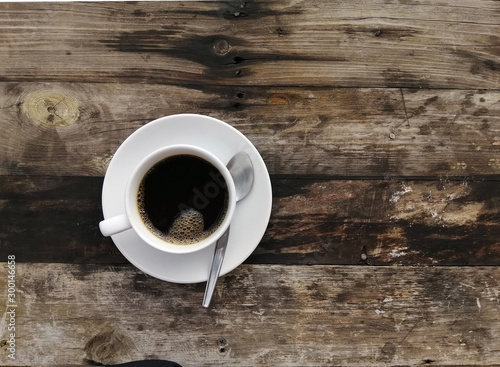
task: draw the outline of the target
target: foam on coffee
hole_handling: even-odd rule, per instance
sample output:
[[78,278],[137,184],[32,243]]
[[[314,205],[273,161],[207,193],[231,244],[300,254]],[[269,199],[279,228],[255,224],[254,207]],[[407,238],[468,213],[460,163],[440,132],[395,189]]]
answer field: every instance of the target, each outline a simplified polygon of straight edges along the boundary
[[169,242],[187,244],[195,242],[204,237],[204,219],[202,214],[194,209],[190,208],[189,209],[183,210],[174,221],[168,232],[166,234],[166,238]]

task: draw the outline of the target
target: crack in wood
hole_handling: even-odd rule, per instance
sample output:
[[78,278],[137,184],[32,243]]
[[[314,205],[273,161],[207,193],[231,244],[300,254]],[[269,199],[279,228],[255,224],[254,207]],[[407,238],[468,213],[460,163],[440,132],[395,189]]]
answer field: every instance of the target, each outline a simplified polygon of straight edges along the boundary
[[402,88],[400,88],[400,90],[402,101],[405,116],[405,120],[407,124],[407,127],[410,127],[410,125],[407,111],[405,97],[404,98],[404,93]]

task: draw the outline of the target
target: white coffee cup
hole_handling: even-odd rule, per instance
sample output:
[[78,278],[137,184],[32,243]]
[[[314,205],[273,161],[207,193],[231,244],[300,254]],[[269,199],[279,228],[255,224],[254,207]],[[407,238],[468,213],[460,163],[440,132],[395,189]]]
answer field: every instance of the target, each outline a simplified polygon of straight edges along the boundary
[[[177,254],[190,253],[201,250],[214,243],[228,229],[236,207],[235,185],[228,169],[215,155],[204,149],[193,145],[180,144],[163,147],[153,152],[143,159],[133,171],[127,182],[124,199],[125,205],[125,212],[119,215],[101,221],[99,225],[101,232],[104,236],[109,236],[133,229],[145,243],[161,251]],[[169,157],[174,157],[180,155],[189,155],[198,157],[208,162],[218,170],[226,184],[228,195],[227,206],[222,220],[216,229],[207,236],[195,243],[184,245],[180,245],[159,237],[146,225],[140,214],[138,197],[139,187],[145,175],[158,163]],[[205,194],[200,191],[200,195]]]

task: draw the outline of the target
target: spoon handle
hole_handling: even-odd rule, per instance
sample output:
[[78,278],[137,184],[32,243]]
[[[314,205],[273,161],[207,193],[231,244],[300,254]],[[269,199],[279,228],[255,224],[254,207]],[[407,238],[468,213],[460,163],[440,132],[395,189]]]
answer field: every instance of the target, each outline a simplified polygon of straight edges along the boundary
[[216,283],[219,276],[227,245],[228,241],[230,227],[229,226],[225,232],[217,241],[209,277],[207,282],[204,296],[202,306],[208,308],[210,304],[215,288]]

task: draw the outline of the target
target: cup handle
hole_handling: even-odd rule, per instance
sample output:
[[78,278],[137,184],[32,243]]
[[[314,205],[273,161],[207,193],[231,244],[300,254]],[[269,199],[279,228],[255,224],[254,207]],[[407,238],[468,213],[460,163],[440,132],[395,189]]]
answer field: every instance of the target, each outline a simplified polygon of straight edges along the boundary
[[117,234],[131,228],[131,224],[126,213],[121,215],[115,216],[104,220],[99,223],[99,227],[102,234],[106,237],[108,237],[112,235]]

